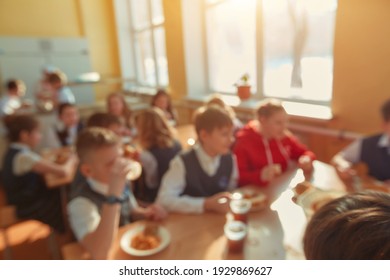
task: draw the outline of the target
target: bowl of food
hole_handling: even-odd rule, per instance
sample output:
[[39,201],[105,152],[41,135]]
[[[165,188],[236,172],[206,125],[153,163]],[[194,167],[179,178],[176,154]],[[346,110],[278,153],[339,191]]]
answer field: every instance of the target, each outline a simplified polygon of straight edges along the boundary
[[147,256],[155,254],[163,250],[169,245],[170,241],[170,236],[169,231],[165,228],[156,224],[152,223],[142,223],[134,226],[123,234],[120,243],[122,250],[131,255],[136,256]]
[[252,188],[244,188],[246,187],[239,189],[232,193],[232,199],[242,199],[249,200],[251,204],[251,208],[249,212],[252,212],[261,210],[265,208],[267,204],[267,199],[266,195],[262,192],[256,189]]

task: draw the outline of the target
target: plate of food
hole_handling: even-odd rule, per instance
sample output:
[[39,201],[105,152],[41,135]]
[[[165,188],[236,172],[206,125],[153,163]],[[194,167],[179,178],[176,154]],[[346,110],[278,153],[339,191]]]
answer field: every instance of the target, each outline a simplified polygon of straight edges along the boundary
[[136,256],[149,256],[157,253],[163,250],[169,245],[170,241],[170,235],[169,231],[165,228],[156,224],[150,223],[143,223],[135,226],[130,229],[124,233],[120,241],[120,245],[123,251],[131,255]]
[[267,198],[265,194],[258,190],[254,188],[245,188],[246,187],[238,189],[234,193],[233,191],[232,198],[235,199],[241,199],[239,198],[247,199],[251,202],[252,206],[251,207],[250,212],[258,211],[264,209],[267,204]]
[[343,191],[333,190],[328,191],[324,190],[315,189],[303,193],[303,194],[297,197],[297,199],[296,203],[302,207],[307,217],[311,217],[316,211],[329,202],[340,197],[345,195],[347,193]]

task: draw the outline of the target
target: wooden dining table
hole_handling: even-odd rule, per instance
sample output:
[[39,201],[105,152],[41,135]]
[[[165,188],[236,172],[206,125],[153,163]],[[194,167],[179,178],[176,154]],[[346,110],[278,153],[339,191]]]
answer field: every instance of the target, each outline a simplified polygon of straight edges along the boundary
[[[161,260],[170,259],[186,260],[193,259],[219,260],[232,259],[304,259],[302,240],[307,223],[307,218],[302,207],[293,202],[294,193],[293,188],[305,180],[303,172],[294,165],[283,174],[266,187],[259,189],[266,195],[268,203],[263,209],[249,214],[248,223],[248,233],[242,253],[229,253],[227,249],[227,241],[223,229],[227,219],[226,215],[214,213],[194,214],[188,214],[170,213],[167,219],[160,223],[170,234],[170,243],[165,249],[153,255],[141,257],[130,255],[121,249],[120,242],[123,235],[130,230],[142,225],[143,221],[132,223],[120,228],[113,245],[113,259],[157,259]],[[314,173],[309,181],[316,187],[325,190],[345,190],[345,186],[336,173],[333,167],[322,162],[314,161]],[[67,259],[85,259],[86,253],[76,242],[67,252]]]

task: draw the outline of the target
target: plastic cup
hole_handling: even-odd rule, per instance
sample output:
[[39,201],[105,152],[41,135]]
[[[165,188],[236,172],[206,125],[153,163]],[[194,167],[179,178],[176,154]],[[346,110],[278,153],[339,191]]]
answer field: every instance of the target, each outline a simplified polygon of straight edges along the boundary
[[248,213],[251,208],[252,204],[250,200],[246,199],[232,199],[230,202],[230,209],[233,216],[233,220],[238,221],[240,221],[246,223],[248,218]]
[[228,243],[228,251],[232,253],[240,253],[243,251],[245,239],[247,234],[247,228],[246,224],[240,221],[230,221],[224,225],[224,233],[227,239]]

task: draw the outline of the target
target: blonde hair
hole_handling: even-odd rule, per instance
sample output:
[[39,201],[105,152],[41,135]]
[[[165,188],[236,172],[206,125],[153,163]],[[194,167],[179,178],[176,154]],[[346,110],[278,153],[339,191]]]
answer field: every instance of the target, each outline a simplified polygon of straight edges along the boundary
[[285,112],[285,110],[283,106],[282,105],[281,101],[280,101],[276,99],[266,99],[259,103],[259,104],[256,111],[257,117],[263,117],[267,118],[271,116],[275,113],[281,111]]
[[163,148],[171,147],[174,143],[174,139],[175,133],[174,129],[169,125],[165,116],[162,110],[158,108],[151,108],[139,113],[136,117],[136,126],[137,124],[139,143],[143,149],[149,149],[154,147]]
[[109,147],[116,145],[120,143],[120,138],[113,132],[107,129],[98,127],[90,127],[83,130],[78,136],[76,143],[76,150],[81,162],[85,161],[86,158],[90,152],[95,152],[98,148]]
[[216,93],[216,94],[211,95],[206,104],[206,106],[215,105],[225,110],[230,116],[233,120],[236,116],[236,115],[233,109],[228,105],[224,102],[221,95]]

